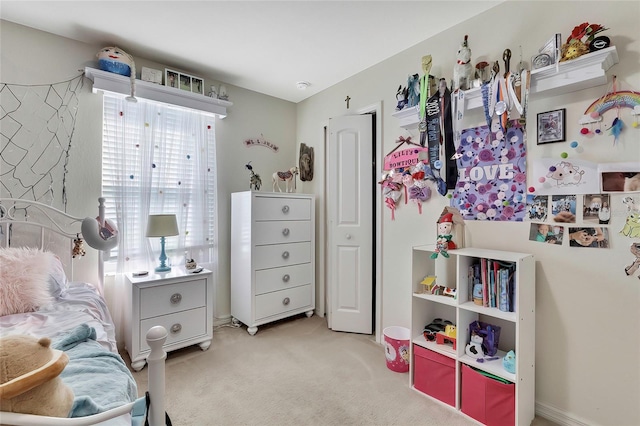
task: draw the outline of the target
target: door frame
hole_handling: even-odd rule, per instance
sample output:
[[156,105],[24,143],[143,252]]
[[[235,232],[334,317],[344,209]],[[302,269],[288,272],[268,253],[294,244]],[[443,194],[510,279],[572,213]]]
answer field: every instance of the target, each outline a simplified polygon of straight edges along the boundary
[[[323,165],[320,178],[321,186],[318,194],[321,199],[321,207],[318,212],[318,236],[318,265],[322,265],[318,269],[318,282],[323,284],[319,293],[317,308],[318,313],[322,315],[326,314],[329,327],[331,327],[331,317],[327,304],[329,292],[327,277],[327,239],[326,235],[327,229],[326,222],[327,218],[326,185],[328,126],[328,119],[321,123],[321,136],[323,143],[322,158],[318,158],[318,163]],[[381,191],[374,189],[376,215],[374,240],[376,256],[375,261],[375,294],[374,325],[376,342],[380,342],[382,333],[381,327],[382,323],[382,254],[383,247],[381,243],[383,210]],[[382,136],[382,100],[356,110],[355,115],[361,115],[375,113],[375,146],[374,153],[376,160],[376,176],[382,176],[383,157]],[[371,185],[377,185],[373,181]]]

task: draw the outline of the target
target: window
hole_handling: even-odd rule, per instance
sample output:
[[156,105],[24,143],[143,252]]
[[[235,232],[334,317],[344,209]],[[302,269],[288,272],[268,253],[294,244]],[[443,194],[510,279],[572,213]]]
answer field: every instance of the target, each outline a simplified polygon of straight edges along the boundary
[[110,253],[117,256],[117,270],[121,272],[147,268],[157,263],[160,250],[159,239],[149,239],[145,237],[148,214],[176,214],[180,236],[166,238],[166,254],[174,264],[184,262],[185,255],[194,258],[198,263],[213,267],[216,259],[217,238],[216,225],[215,117],[211,114],[140,99],[136,102],[128,102],[120,95],[105,93],[103,99],[102,192],[106,200],[106,217],[115,218],[120,234],[120,244]]

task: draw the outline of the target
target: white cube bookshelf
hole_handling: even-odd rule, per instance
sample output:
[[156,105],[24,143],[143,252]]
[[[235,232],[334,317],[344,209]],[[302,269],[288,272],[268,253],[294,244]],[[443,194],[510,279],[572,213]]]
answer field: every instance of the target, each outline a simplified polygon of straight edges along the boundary
[[[411,345],[410,384],[413,389],[427,397],[432,398],[414,387],[414,344],[453,359],[455,363],[455,409],[461,413],[462,377],[462,365],[467,365],[512,382],[515,386],[515,425],[529,425],[535,416],[535,259],[529,254],[474,248],[450,250],[448,259],[440,256],[433,260],[430,255],[435,252],[435,245],[413,247],[412,253],[412,278]],[[515,287],[513,300],[514,312],[505,312],[498,309],[481,306],[474,303],[470,294],[468,274],[469,266],[483,258],[515,263],[514,279]],[[469,340],[469,324],[477,320],[499,326],[501,330],[497,360],[480,363],[465,353],[465,347]],[[423,335],[423,328],[436,318],[452,321],[457,327],[457,348],[426,340]],[[428,275],[436,275],[436,284],[456,289],[456,298],[446,296],[422,293],[424,287],[420,282]],[[514,374],[503,369],[502,358],[510,349],[516,352],[516,367]]]

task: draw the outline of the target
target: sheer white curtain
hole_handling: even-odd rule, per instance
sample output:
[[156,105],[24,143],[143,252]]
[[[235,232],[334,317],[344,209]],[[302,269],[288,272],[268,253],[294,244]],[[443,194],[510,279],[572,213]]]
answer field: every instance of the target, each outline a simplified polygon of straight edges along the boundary
[[117,272],[128,272],[141,269],[150,270],[157,265],[160,252],[160,238],[145,238],[148,214],[176,214],[180,236],[166,238],[166,251],[171,265],[181,265],[186,255],[209,269],[216,268],[217,258],[215,140],[215,117],[211,114],[140,99],[135,103],[126,101],[123,96],[105,93],[104,98],[103,159],[103,194],[107,199],[107,217],[115,217],[120,233],[120,243],[113,253],[117,252]]

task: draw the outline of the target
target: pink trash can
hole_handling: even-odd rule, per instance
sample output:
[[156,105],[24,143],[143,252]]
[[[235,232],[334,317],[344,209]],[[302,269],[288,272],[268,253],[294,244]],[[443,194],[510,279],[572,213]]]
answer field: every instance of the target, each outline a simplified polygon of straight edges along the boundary
[[390,326],[383,330],[386,361],[387,367],[393,371],[403,373],[409,371],[409,361],[410,355],[409,351],[410,337],[410,330],[404,327],[394,326]]

